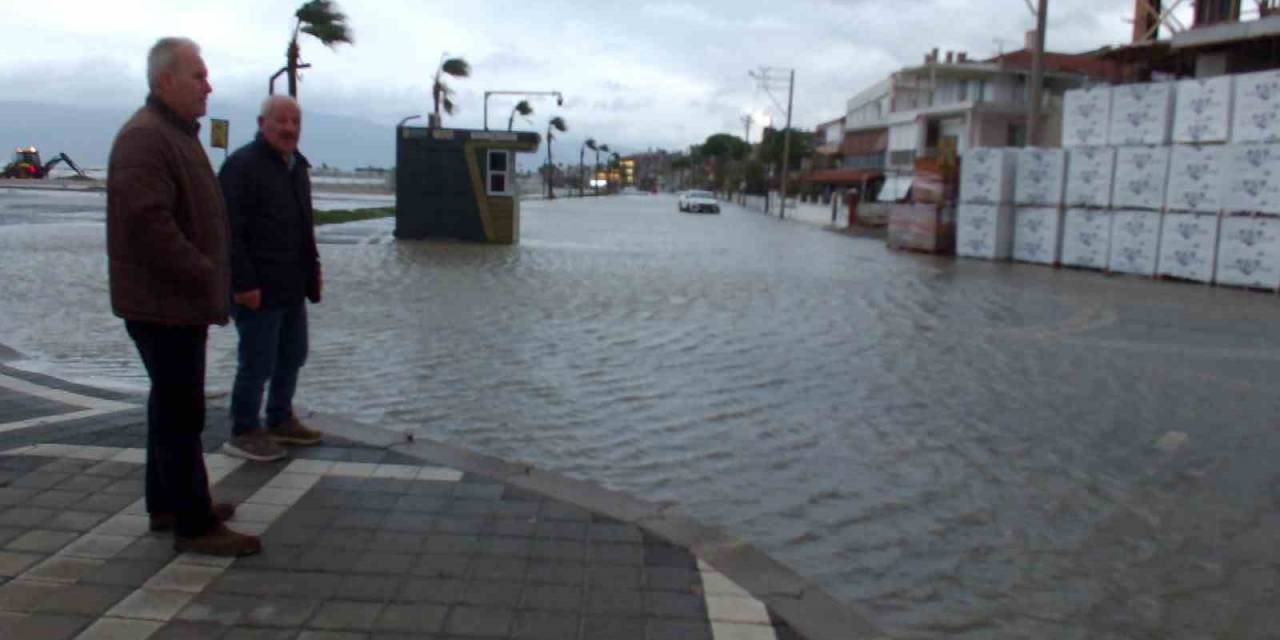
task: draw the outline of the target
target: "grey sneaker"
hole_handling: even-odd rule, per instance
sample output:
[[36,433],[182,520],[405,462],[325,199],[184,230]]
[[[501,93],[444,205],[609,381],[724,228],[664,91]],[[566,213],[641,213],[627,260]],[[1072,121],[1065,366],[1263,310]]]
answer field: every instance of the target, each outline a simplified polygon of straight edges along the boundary
[[259,462],[270,462],[282,459],[287,456],[286,451],[272,440],[263,429],[233,437],[224,444],[223,451],[228,455]]

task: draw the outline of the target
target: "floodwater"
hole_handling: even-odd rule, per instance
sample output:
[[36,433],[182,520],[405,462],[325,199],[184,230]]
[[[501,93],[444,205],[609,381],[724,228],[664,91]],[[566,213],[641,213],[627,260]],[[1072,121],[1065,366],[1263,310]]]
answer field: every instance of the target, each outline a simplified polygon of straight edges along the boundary
[[[523,203],[519,246],[392,241],[388,219],[321,229],[326,301],[311,309],[313,351],[301,382],[300,403],[573,475],[653,500],[669,500],[749,541],[863,610],[897,637],[1024,638],[1261,638],[1276,633],[1273,613],[1280,604],[1280,392],[1280,299],[1271,294],[1027,265],[997,264],[890,252],[882,244],[727,206],[721,216],[681,214],[667,195]],[[107,306],[101,196],[0,191],[0,340],[35,359],[25,365],[87,380],[142,384],[144,378],[128,340]],[[226,389],[233,372],[234,330],[212,332],[209,387]]]

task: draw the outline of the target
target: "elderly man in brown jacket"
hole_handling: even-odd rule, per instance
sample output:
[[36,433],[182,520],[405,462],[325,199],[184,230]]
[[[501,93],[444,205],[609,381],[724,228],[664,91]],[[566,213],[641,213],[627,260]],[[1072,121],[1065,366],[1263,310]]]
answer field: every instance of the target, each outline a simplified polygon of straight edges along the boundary
[[208,325],[228,323],[230,297],[229,226],[218,182],[197,136],[211,86],[197,44],[185,38],[165,38],[157,42],[149,52],[147,73],[150,92],[145,103],[121,129],[112,147],[108,171],[107,239],[111,301],[114,313],[123,318],[149,376],[146,500],[152,531],[175,530],[175,550],[227,556],[250,555],[261,550],[259,538],[233,532],[221,523],[234,515],[234,507],[211,501],[201,439],[205,416],[204,385]]

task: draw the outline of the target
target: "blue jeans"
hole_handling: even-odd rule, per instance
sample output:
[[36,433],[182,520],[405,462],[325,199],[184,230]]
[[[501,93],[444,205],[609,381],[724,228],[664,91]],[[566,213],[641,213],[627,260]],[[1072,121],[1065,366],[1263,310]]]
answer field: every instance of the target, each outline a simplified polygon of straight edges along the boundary
[[305,301],[295,305],[252,310],[234,303],[232,313],[239,336],[238,363],[231,399],[232,436],[238,436],[262,428],[259,416],[264,390],[269,383],[266,411],[266,424],[272,426],[282,423],[292,415],[292,400],[296,389],[299,371],[305,362],[308,350],[308,333]]

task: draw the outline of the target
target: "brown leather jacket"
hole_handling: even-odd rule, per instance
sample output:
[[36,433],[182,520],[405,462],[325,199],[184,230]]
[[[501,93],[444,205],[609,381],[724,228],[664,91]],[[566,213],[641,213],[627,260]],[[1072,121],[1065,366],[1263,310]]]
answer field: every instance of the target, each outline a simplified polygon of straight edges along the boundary
[[171,325],[226,324],[230,301],[229,223],[219,185],[206,154],[198,139],[199,123],[183,121],[160,101],[153,97],[122,127],[113,144],[108,167],[107,238],[110,290],[113,313],[125,319]]

